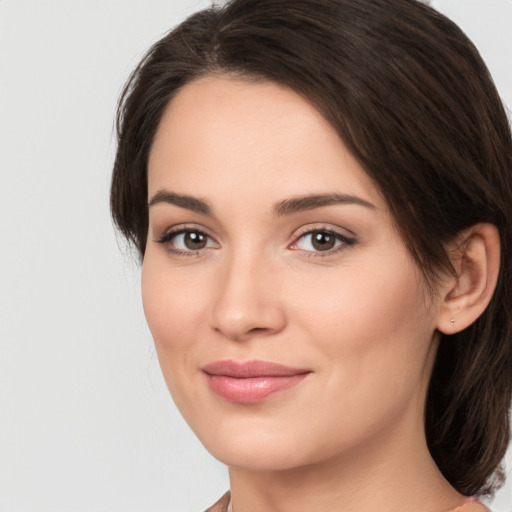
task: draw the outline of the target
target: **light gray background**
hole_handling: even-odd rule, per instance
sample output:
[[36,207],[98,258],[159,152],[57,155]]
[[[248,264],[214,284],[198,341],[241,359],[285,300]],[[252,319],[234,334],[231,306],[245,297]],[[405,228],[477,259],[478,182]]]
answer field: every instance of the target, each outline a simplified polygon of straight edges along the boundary
[[[149,45],[187,15],[211,3],[206,0],[0,0],[0,512],[201,511],[228,488],[227,471],[207,454],[182,421],[165,390],[140,304],[138,269],[130,257],[120,251],[109,219],[108,192],[113,149],[112,126],[115,105],[122,83]],[[512,35],[512,0],[439,0],[431,3],[460,23],[481,50],[507,103],[512,106]],[[495,500],[494,512],[512,512],[512,477]]]

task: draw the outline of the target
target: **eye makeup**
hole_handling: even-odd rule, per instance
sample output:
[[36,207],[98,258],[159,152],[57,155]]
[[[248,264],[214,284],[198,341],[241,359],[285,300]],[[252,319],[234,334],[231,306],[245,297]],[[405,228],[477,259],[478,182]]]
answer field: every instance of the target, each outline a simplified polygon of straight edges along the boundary
[[[287,247],[289,250],[298,251],[308,257],[326,257],[333,256],[347,249],[355,244],[356,240],[354,236],[348,236],[330,227],[319,225],[312,227],[304,228]],[[198,256],[207,251],[220,248],[219,243],[203,228],[196,225],[179,225],[168,230],[154,241],[164,246],[168,252],[176,256]]]

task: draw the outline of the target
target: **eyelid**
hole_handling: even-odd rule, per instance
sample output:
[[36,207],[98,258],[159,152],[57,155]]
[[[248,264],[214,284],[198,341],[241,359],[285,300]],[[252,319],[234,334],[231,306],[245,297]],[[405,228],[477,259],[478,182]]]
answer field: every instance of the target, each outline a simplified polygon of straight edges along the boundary
[[331,233],[338,235],[343,238],[352,239],[356,239],[356,234],[348,228],[334,225],[330,223],[312,223],[303,226],[297,229],[293,232],[291,236],[295,239],[306,234],[316,231],[323,231]]
[[155,236],[154,241],[159,243],[166,238],[185,232],[189,231],[193,231],[201,233],[216,241],[218,243],[215,238],[211,233],[209,229],[201,225],[189,223],[182,224],[178,224],[167,227],[163,230],[161,235]]

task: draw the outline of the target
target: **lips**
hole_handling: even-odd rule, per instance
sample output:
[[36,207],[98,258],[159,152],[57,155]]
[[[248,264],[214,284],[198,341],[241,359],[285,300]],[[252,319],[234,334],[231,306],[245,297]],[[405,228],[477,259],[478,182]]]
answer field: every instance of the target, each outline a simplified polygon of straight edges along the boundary
[[301,382],[312,371],[305,369],[294,368],[275,363],[263,361],[252,361],[240,363],[229,360],[208,363],[202,370],[206,376],[210,390],[227,401],[248,404],[261,402],[271,395],[292,388]]

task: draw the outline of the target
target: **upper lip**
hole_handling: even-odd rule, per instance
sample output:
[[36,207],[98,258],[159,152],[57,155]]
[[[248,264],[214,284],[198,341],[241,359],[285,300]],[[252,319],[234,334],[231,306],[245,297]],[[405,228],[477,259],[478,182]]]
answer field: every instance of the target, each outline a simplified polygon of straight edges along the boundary
[[310,370],[286,366],[281,364],[267,361],[254,360],[245,362],[238,362],[231,360],[220,360],[205,365],[201,368],[206,374],[216,376],[223,376],[235,378],[279,377],[288,376],[310,373]]

